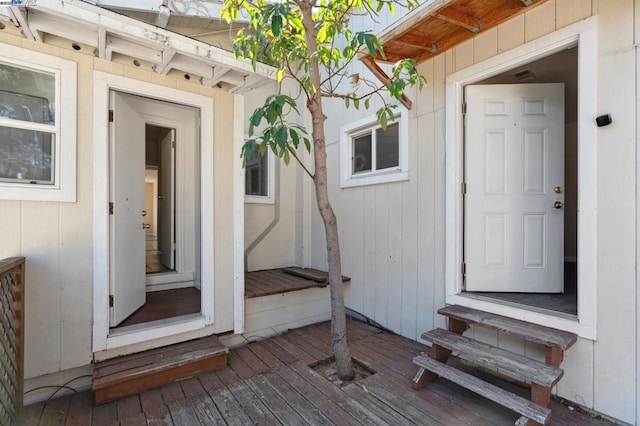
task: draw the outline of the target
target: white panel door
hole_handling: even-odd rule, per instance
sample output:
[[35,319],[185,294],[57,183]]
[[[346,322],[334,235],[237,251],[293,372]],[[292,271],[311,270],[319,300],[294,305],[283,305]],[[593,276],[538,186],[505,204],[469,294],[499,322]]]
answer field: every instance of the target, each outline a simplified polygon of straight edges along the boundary
[[175,176],[174,172],[175,164],[175,130],[172,129],[160,142],[160,165],[158,199],[158,246],[160,253],[160,260],[163,265],[171,270],[175,269],[174,243],[175,243]]
[[110,319],[110,326],[116,326],[134,312],[146,302],[145,261],[145,232],[144,225],[145,219],[143,215],[145,195],[145,121],[127,101],[127,95],[111,92],[111,107],[114,112],[114,118],[111,128],[111,179],[110,198],[113,205],[113,214],[111,218],[110,267],[110,288],[114,301]]
[[465,92],[467,111],[465,118],[465,179],[467,192],[464,197],[464,256],[466,265],[465,290],[470,291],[557,293],[563,292],[564,249],[564,85],[560,83],[545,84],[481,85],[467,86]]

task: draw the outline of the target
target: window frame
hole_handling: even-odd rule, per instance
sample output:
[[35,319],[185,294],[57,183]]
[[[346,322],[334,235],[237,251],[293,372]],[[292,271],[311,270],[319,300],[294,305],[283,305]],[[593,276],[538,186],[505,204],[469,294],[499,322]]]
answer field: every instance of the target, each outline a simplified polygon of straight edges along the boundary
[[381,128],[376,115],[368,116],[340,128],[340,144],[341,148],[340,161],[340,178],[341,188],[405,181],[409,179],[408,162],[408,109],[399,106],[399,111],[394,120],[391,124],[398,123],[398,166],[365,172],[353,173],[353,165],[354,139],[370,133],[372,142],[372,169],[375,168],[375,161],[377,157],[376,148],[376,131]]
[[[246,194],[246,182],[244,186],[244,202],[251,204],[275,204],[275,198],[274,196],[275,192],[275,157],[268,147],[265,153],[267,170],[266,177],[267,181],[266,185],[267,195],[250,195]],[[244,175],[246,179],[246,168],[244,168]],[[249,138],[245,134],[245,141]]]
[[50,201],[65,202],[76,202],[76,143],[77,79],[77,64],[72,61],[46,54],[8,45],[0,45],[0,61],[13,66],[54,74],[55,78],[55,112],[53,125],[26,122],[5,117],[0,117],[0,126],[28,130],[34,130],[52,134],[54,138],[53,157],[52,165],[53,169],[53,184],[36,184],[16,182],[0,182],[0,200]]

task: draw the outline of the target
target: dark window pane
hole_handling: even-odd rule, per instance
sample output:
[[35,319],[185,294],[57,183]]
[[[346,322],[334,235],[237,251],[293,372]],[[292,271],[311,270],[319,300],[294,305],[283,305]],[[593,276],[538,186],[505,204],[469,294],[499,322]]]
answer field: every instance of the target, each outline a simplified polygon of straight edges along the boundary
[[245,195],[268,196],[268,190],[267,173],[268,169],[267,156],[266,152],[264,156],[260,156],[256,150],[251,158],[246,161],[245,178]]
[[372,167],[372,151],[371,144],[372,138],[371,133],[353,138],[353,173],[356,173],[366,171],[370,171]]
[[0,127],[0,181],[53,184],[53,171],[54,135],[42,132],[4,127]]
[[53,125],[55,120],[54,108],[55,102],[55,74],[20,67],[0,62],[0,116],[23,121]]
[[384,131],[380,128],[376,130],[376,170],[387,169],[385,168],[396,167],[399,165],[399,126],[397,122],[389,125]]

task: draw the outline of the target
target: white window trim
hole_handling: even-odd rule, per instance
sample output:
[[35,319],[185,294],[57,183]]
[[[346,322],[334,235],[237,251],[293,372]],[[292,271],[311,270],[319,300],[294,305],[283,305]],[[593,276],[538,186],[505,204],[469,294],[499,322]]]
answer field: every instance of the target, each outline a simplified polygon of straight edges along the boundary
[[[244,194],[244,202],[248,204],[275,204],[275,198],[274,196],[275,192],[275,177],[276,157],[268,147],[266,153],[265,151],[265,156],[267,156],[267,196],[253,195]],[[245,140],[249,138],[245,135]]]
[[340,128],[340,144],[341,148],[340,163],[340,176],[341,188],[405,181],[409,179],[408,162],[408,110],[403,107],[399,107],[399,112],[396,116],[396,121],[399,125],[399,163],[398,167],[380,170],[364,174],[358,174],[354,175],[352,171],[352,137],[357,134],[369,129],[373,130],[380,127],[375,115],[368,116]]
[[[56,131],[51,133],[55,135],[54,148],[54,167],[53,185],[29,184],[5,182],[0,182],[0,200],[14,200],[76,202],[76,131],[77,89],[77,66],[75,62],[42,53],[7,45],[0,44],[0,60],[15,65],[44,71],[55,74],[55,126],[46,126],[45,131],[53,127]],[[0,117],[0,123],[9,127],[14,127],[15,120]]]
[[[597,228],[596,200],[597,180],[597,133],[594,121],[597,114],[597,17],[591,17],[503,53],[448,76],[446,82],[446,222],[445,233],[447,245],[445,267],[446,303],[463,305],[575,333],[584,338],[596,340],[597,298],[597,248],[596,233],[592,231]],[[567,48],[578,43],[578,191],[579,195],[578,210],[578,319],[574,320],[504,305],[497,302],[474,299],[463,294],[460,267],[462,261],[463,233],[462,200],[459,189],[463,179],[463,134],[462,107],[464,86],[506,71]]]

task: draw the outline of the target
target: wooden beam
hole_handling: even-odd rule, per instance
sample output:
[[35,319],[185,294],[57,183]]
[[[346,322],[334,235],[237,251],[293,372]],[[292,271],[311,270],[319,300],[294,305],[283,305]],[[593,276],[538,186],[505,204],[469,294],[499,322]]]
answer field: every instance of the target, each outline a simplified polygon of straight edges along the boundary
[[162,51],[162,60],[160,64],[154,65],[153,69],[157,73],[164,75],[166,75],[170,69],[170,65],[173,58],[177,52],[175,49],[168,48]]
[[[391,80],[387,74],[381,69],[375,61],[374,58],[369,55],[366,55],[361,58],[361,60],[374,75],[388,88],[391,86]],[[410,111],[412,107],[412,101],[403,93],[399,101]]]
[[398,20],[381,32],[378,36],[379,41],[384,45],[387,42],[395,38],[400,34],[404,34],[413,27],[443,8],[454,0],[431,0],[425,2],[419,6],[404,18]]
[[219,66],[215,66],[213,70],[213,76],[212,78],[207,80],[203,80],[202,83],[203,85],[211,87],[217,84],[221,81],[222,81],[224,75],[228,73],[232,69],[229,67]]
[[107,31],[105,27],[103,26],[99,26],[98,31],[98,39],[97,56],[101,59],[106,60],[107,55],[106,51],[107,35]]
[[452,24],[468,30],[474,33],[479,32],[483,25],[482,20],[476,18],[471,15],[464,13],[450,7],[448,8],[444,8],[438,11],[435,15],[438,19],[443,20]]
[[410,33],[406,33],[391,41],[414,47],[420,49],[428,51],[432,53],[437,53],[439,50],[439,42],[434,41],[418,36],[414,35]]
[[158,27],[162,28],[166,28],[168,24],[169,20],[171,16],[171,10],[167,7],[163,5],[162,4],[159,8],[158,13],[155,24]]
[[24,37],[33,41],[42,42],[42,40],[37,30],[32,30],[29,26],[26,9],[18,7],[13,6],[6,8],[9,13],[12,17],[12,19],[17,26],[20,27]]

